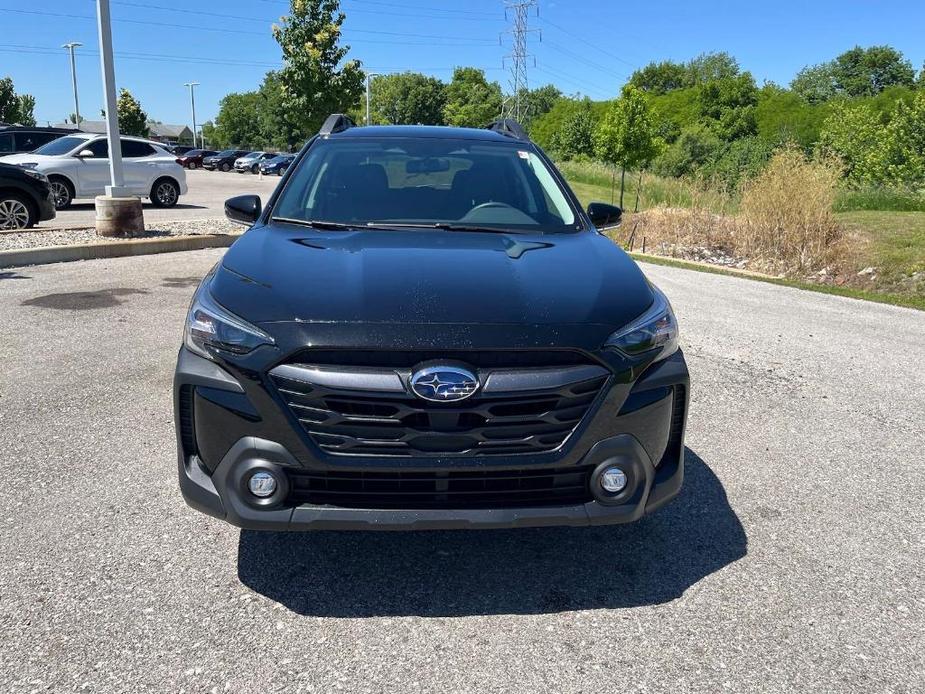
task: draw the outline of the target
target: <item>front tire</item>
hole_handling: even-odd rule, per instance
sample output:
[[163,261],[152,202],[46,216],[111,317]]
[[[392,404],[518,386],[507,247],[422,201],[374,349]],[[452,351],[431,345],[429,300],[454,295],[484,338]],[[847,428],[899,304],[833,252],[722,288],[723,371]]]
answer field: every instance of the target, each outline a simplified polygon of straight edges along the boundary
[[65,209],[71,205],[74,196],[74,192],[69,182],[65,179],[61,177],[50,177],[50,184],[53,196],[55,209],[59,211]]
[[223,163],[221,166],[221,171],[226,172],[230,171],[231,167],[231,165],[227,163]]
[[26,198],[14,193],[0,194],[0,230],[6,231],[30,228],[36,224],[37,218],[32,206]]
[[251,168],[251,173],[255,175],[259,173],[259,168],[258,164],[254,164]]
[[155,207],[164,208],[172,208],[177,204],[180,194],[180,189],[177,183],[173,179],[165,178],[157,180],[153,185],[150,196],[150,200]]
[[192,161],[188,163],[188,169],[193,170],[194,170],[198,167],[197,166],[196,162],[192,162]]

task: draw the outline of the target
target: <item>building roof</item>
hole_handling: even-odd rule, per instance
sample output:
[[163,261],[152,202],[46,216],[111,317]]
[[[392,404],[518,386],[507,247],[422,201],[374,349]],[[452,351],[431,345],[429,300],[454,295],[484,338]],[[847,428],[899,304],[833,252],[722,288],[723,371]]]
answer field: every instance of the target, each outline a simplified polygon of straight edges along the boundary
[[[149,130],[149,137],[154,138],[162,138],[174,140],[181,139],[192,139],[192,130],[187,126],[148,122],[147,126]],[[80,131],[97,134],[106,134],[106,121],[100,121],[82,120],[79,126]],[[54,127],[74,130],[79,128],[72,123],[55,123]]]

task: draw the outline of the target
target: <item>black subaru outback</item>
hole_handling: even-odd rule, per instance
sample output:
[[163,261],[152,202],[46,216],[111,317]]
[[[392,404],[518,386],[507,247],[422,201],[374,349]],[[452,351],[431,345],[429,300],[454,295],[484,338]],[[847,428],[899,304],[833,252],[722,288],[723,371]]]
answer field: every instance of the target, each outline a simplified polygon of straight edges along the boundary
[[619,223],[620,208],[593,202],[585,212],[553,164],[514,121],[498,121],[484,130],[440,127],[356,127],[344,116],[332,116],[304,147],[265,206],[256,195],[229,199],[225,211],[232,220],[252,226],[203,280],[191,303],[176,371],[174,391],[181,491],[191,507],[251,529],[416,529],[608,524],[632,521],[668,502],[681,489],[689,377],[670,303],[622,250],[597,230]]

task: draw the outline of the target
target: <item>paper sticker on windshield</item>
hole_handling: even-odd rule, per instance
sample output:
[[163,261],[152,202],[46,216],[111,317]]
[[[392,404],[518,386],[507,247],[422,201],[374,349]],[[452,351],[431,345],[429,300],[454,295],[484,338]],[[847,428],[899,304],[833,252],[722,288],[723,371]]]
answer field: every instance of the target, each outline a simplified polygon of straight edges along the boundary
[[529,159],[529,152],[521,150],[518,151],[518,156],[521,158],[525,159]]

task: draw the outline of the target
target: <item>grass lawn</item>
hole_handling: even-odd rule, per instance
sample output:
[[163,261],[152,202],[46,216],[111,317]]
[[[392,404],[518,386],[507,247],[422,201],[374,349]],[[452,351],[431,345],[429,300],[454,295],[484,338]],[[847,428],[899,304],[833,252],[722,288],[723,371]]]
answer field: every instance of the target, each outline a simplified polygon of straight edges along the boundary
[[865,211],[839,212],[838,219],[847,228],[869,241],[869,265],[879,268],[886,278],[896,278],[925,270],[925,212],[919,211],[902,212],[898,211]]

